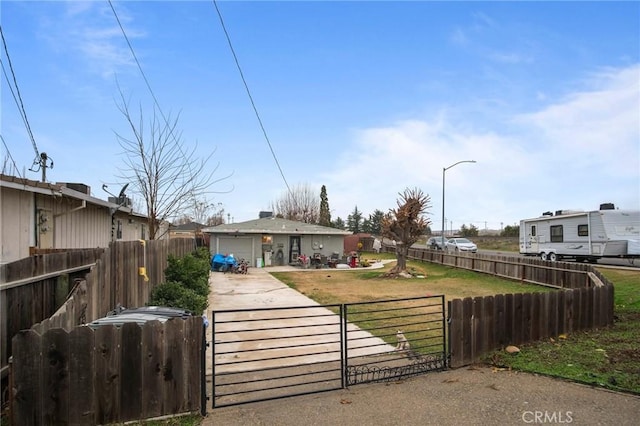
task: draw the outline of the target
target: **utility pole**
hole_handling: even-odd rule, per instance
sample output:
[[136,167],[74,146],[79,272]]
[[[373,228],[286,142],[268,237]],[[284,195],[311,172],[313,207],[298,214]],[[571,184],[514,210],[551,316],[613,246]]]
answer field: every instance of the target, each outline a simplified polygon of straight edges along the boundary
[[53,168],[54,163],[52,158],[48,157],[48,155],[43,151],[34,161],[34,166],[36,165],[39,167],[34,170],[33,168],[29,170],[36,172],[40,169],[42,173],[41,176],[41,182],[46,182],[46,168]]

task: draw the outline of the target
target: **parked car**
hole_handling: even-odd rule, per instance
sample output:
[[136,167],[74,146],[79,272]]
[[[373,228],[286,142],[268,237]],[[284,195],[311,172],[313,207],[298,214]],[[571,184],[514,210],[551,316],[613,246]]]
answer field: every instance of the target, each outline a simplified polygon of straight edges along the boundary
[[444,247],[447,241],[447,239],[441,236],[437,236],[439,237],[430,237],[427,241],[426,245],[431,249],[438,250],[442,250]]
[[445,247],[447,251],[460,251],[476,253],[477,252],[477,248],[476,244],[469,240],[465,238],[452,238],[445,242]]

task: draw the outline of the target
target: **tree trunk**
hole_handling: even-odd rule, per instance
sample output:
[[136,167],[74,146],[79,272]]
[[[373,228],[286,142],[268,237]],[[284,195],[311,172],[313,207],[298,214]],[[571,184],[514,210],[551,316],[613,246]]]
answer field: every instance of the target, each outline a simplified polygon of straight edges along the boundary
[[409,247],[403,244],[397,244],[396,249],[396,253],[397,261],[396,265],[389,272],[389,274],[399,274],[407,271],[406,262],[408,254]]

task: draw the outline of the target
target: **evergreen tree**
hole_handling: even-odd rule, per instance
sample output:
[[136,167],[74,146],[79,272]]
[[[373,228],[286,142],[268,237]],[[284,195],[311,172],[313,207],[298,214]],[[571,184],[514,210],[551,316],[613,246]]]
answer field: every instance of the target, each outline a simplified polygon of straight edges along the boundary
[[328,200],[327,193],[325,185],[322,185],[321,189],[320,198],[320,204],[319,219],[318,224],[322,226],[327,226],[327,227],[331,226],[331,217]]
[[373,214],[369,215],[370,230],[366,231],[374,235],[382,235],[382,221],[384,217],[384,213],[380,210],[376,209]]
[[346,229],[346,225],[343,219],[339,217],[338,217],[332,222],[331,226],[334,228],[343,230]]
[[510,226],[512,225],[509,225],[505,226],[500,235],[503,237],[518,237],[519,235],[519,227],[516,225]]
[[358,209],[356,205],[354,211],[348,216],[347,221],[347,229],[355,234],[362,232],[363,224],[363,217],[362,213]]

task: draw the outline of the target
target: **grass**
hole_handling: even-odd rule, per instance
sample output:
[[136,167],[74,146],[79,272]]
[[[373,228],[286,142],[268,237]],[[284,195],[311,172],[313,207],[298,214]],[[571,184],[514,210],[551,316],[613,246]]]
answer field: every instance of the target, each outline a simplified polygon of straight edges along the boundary
[[[408,260],[407,265],[414,278],[407,279],[401,278],[385,278],[381,277],[395,264],[387,264],[383,269],[345,271],[326,269],[320,270],[271,273],[279,280],[321,304],[353,303],[389,299],[396,299],[444,294],[448,298],[460,298],[489,295],[501,293],[532,292],[544,292],[549,290],[540,286],[530,285],[446,266]],[[370,260],[385,259],[396,259],[392,254],[364,255]]]
[[[406,265],[414,278],[387,278],[383,276],[396,264],[391,263],[380,269],[359,269],[347,271],[326,269],[318,270],[272,273],[275,277],[292,288],[323,305],[345,304],[441,295],[445,295],[447,299],[491,295],[501,293],[544,292],[551,290],[544,287],[521,283],[442,265],[412,261],[408,261]],[[437,301],[422,303],[423,307],[415,307],[415,303],[401,302],[383,305],[374,303],[366,306],[367,314],[349,315],[350,321],[393,345],[397,343],[395,333],[398,328],[402,328],[406,336],[413,342],[420,341],[425,342],[438,337],[442,338],[442,308]],[[406,324],[412,314],[422,315],[429,320],[430,326],[426,329],[424,323]],[[384,259],[396,259],[393,254],[363,255],[370,261]]]
[[613,390],[640,394],[640,348],[638,344],[640,333],[640,272],[617,269],[604,269],[600,271],[614,284],[615,298],[614,314],[615,320],[613,327],[590,330],[521,346],[521,352],[515,356],[499,351],[489,354],[485,360],[494,366],[548,375],[572,380]]
[[[615,390],[640,394],[640,348],[637,341],[640,334],[640,272],[617,269],[601,268],[601,272],[615,285],[615,322],[613,327],[590,330],[521,346],[521,352],[515,356],[502,351],[496,351],[487,355],[484,361],[494,366],[559,377]],[[333,271],[329,270],[279,273],[272,274],[286,284],[322,304],[336,304],[443,294],[449,299],[505,293],[550,291],[546,288],[500,279],[486,275],[440,265],[409,261],[408,266],[414,277],[409,279],[386,279],[380,277],[394,265],[390,264],[380,270]],[[395,258],[391,254],[364,255],[371,260]]]

